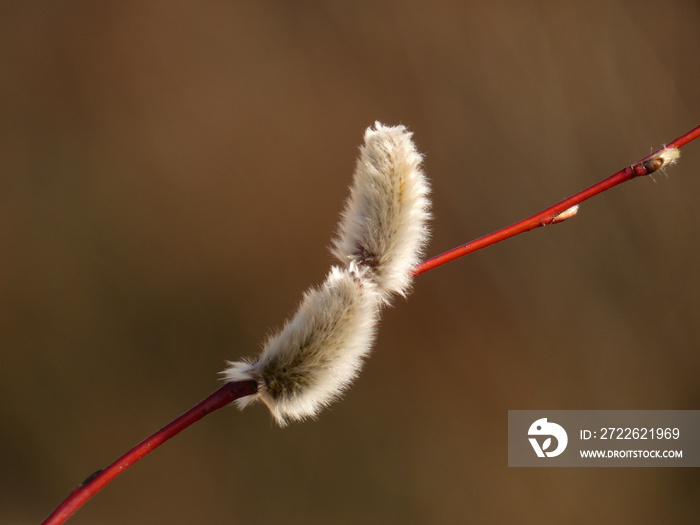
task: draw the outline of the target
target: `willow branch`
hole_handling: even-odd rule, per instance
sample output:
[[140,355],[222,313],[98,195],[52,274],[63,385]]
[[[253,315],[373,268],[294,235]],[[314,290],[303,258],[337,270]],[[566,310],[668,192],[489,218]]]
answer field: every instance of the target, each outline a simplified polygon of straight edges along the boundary
[[[550,224],[561,222],[575,213],[577,205],[586,200],[624,182],[640,176],[645,176],[672,162],[678,155],[669,153],[700,137],[699,125],[659,150],[586,189],[569,197],[530,217],[418,264],[413,271],[413,275],[418,275],[468,254],[524,232]],[[227,405],[236,399],[257,393],[256,381],[230,381],[191,409],[129,451],[103,470],[97,471],[76,488],[41,525],[58,525],[63,523],[95,494],[130,466],[156,448],[205,416]]]
[[556,223],[568,218],[565,214],[569,210],[576,211],[575,206],[597,195],[631,179],[649,174],[670,163],[665,157],[665,152],[676,150],[700,136],[700,126],[697,126],[659,150],[643,158],[635,164],[628,166],[597,183],[551,206],[540,212],[506,227],[436,256],[421,263],[414,269],[413,274],[418,275],[461,257],[519,234],[550,224]]

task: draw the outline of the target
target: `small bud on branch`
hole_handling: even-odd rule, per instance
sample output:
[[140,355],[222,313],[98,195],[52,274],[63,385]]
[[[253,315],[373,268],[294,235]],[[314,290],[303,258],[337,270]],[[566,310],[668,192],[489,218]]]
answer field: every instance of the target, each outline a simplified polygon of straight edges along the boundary
[[554,224],[562,222],[578,214],[579,209],[579,205],[577,204],[553,216],[550,224]]

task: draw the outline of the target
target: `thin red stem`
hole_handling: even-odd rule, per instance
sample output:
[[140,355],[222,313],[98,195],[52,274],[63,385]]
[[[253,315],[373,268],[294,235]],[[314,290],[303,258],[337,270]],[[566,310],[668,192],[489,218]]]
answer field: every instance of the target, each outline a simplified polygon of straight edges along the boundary
[[420,263],[413,271],[413,275],[418,275],[473,252],[504,240],[511,237],[554,222],[557,215],[586,200],[613,187],[638,176],[650,174],[643,166],[644,162],[660,154],[666,148],[679,148],[700,136],[700,126],[696,127],[657,151],[645,157],[635,164],[625,168],[584,190],[579,192],[536,214],[490,234],[484,236]]
[[145,440],[140,443],[103,470],[98,471],[92,475],[73,491],[41,525],[57,525],[63,523],[95,494],[127,468],[159,446],[208,414],[225,406],[238,398],[253,394],[257,391],[256,381],[228,382],[191,409]]
[[668,148],[680,148],[690,142],[700,137],[700,125],[691,130],[681,136],[665,146]]
[[[236,399],[253,394],[257,391],[256,381],[244,381],[227,383],[194,407],[126,453],[106,468],[95,473],[74,490],[41,525],[58,525],[63,523],[95,494],[127,468],[159,446],[208,414],[225,406]],[[557,222],[557,215],[573,206],[634,177],[648,174],[647,166],[642,163],[658,155],[665,147],[596,184],[524,220],[446,252],[423,262],[414,269],[413,274],[418,275],[460,257],[537,227]],[[697,127],[668,144],[665,148],[679,148],[700,136],[700,126]]]

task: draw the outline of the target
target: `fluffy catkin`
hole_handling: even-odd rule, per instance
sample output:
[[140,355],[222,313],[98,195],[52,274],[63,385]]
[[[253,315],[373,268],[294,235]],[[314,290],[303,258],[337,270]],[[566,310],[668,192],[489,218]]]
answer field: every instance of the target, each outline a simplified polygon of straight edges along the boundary
[[334,246],[333,252],[344,265],[353,262],[359,266],[368,268],[372,279],[376,282],[386,301],[394,293],[405,296],[410,286],[412,278],[411,270],[418,264],[428,237],[429,202],[428,198],[429,186],[421,168],[422,159],[411,139],[412,135],[404,126],[388,127],[376,122],[374,128],[368,128],[365,133],[365,144],[361,147],[350,196],[345,205]]
[[[362,360],[370,351],[378,318],[379,298],[374,283],[364,278],[360,270],[332,267],[326,280],[321,287],[307,291],[295,316],[275,335],[269,339],[257,361],[253,363],[242,362],[232,363],[225,372],[226,380],[231,381],[254,379],[259,383],[257,397],[267,405],[280,425],[284,426],[290,418],[298,420],[313,416],[340,395],[356,376],[362,364]],[[241,408],[254,400],[256,396],[247,396],[236,401]]]
[[307,291],[296,313],[279,332],[269,339],[257,360],[232,362],[223,373],[227,381],[257,380],[258,394],[237,399],[240,409],[256,400],[263,400],[280,425],[314,416],[324,407],[340,396],[356,376],[371,348],[380,311],[393,294],[407,295],[412,278],[412,269],[417,264],[428,237],[427,222],[429,215],[428,184],[420,168],[422,158],[411,141],[411,134],[403,126],[389,127],[376,123],[373,129],[368,127],[357,164],[350,195],[343,212],[333,252],[342,263],[342,267],[333,267],[322,286]]

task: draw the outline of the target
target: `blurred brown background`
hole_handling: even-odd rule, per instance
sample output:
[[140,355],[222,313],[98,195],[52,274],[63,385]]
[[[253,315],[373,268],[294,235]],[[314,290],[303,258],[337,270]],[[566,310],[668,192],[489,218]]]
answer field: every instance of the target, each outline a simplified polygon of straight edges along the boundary
[[[329,1],[298,2],[3,2],[0,8],[0,421],[0,523],[37,524],[76,484],[215,389],[225,360],[256,354],[261,341],[291,313],[306,288],[322,280],[332,260],[328,250],[365,128],[375,121],[408,125],[425,156],[434,196],[433,255],[524,217],[616,171],[698,124],[700,112],[700,6],[693,0],[563,2]],[[629,183],[587,203],[575,219],[521,236],[419,277],[413,295],[385,312],[374,354],[346,398],[313,421],[278,430],[263,407],[223,410],[198,424],[131,469],[74,516],[71,524],[332,523],[647,523],[695,521],[700,490],[698,469],[508,469],[505,428],[509,409],[700,409],[699,239],[700,144],[692,143],[669,174]]]

